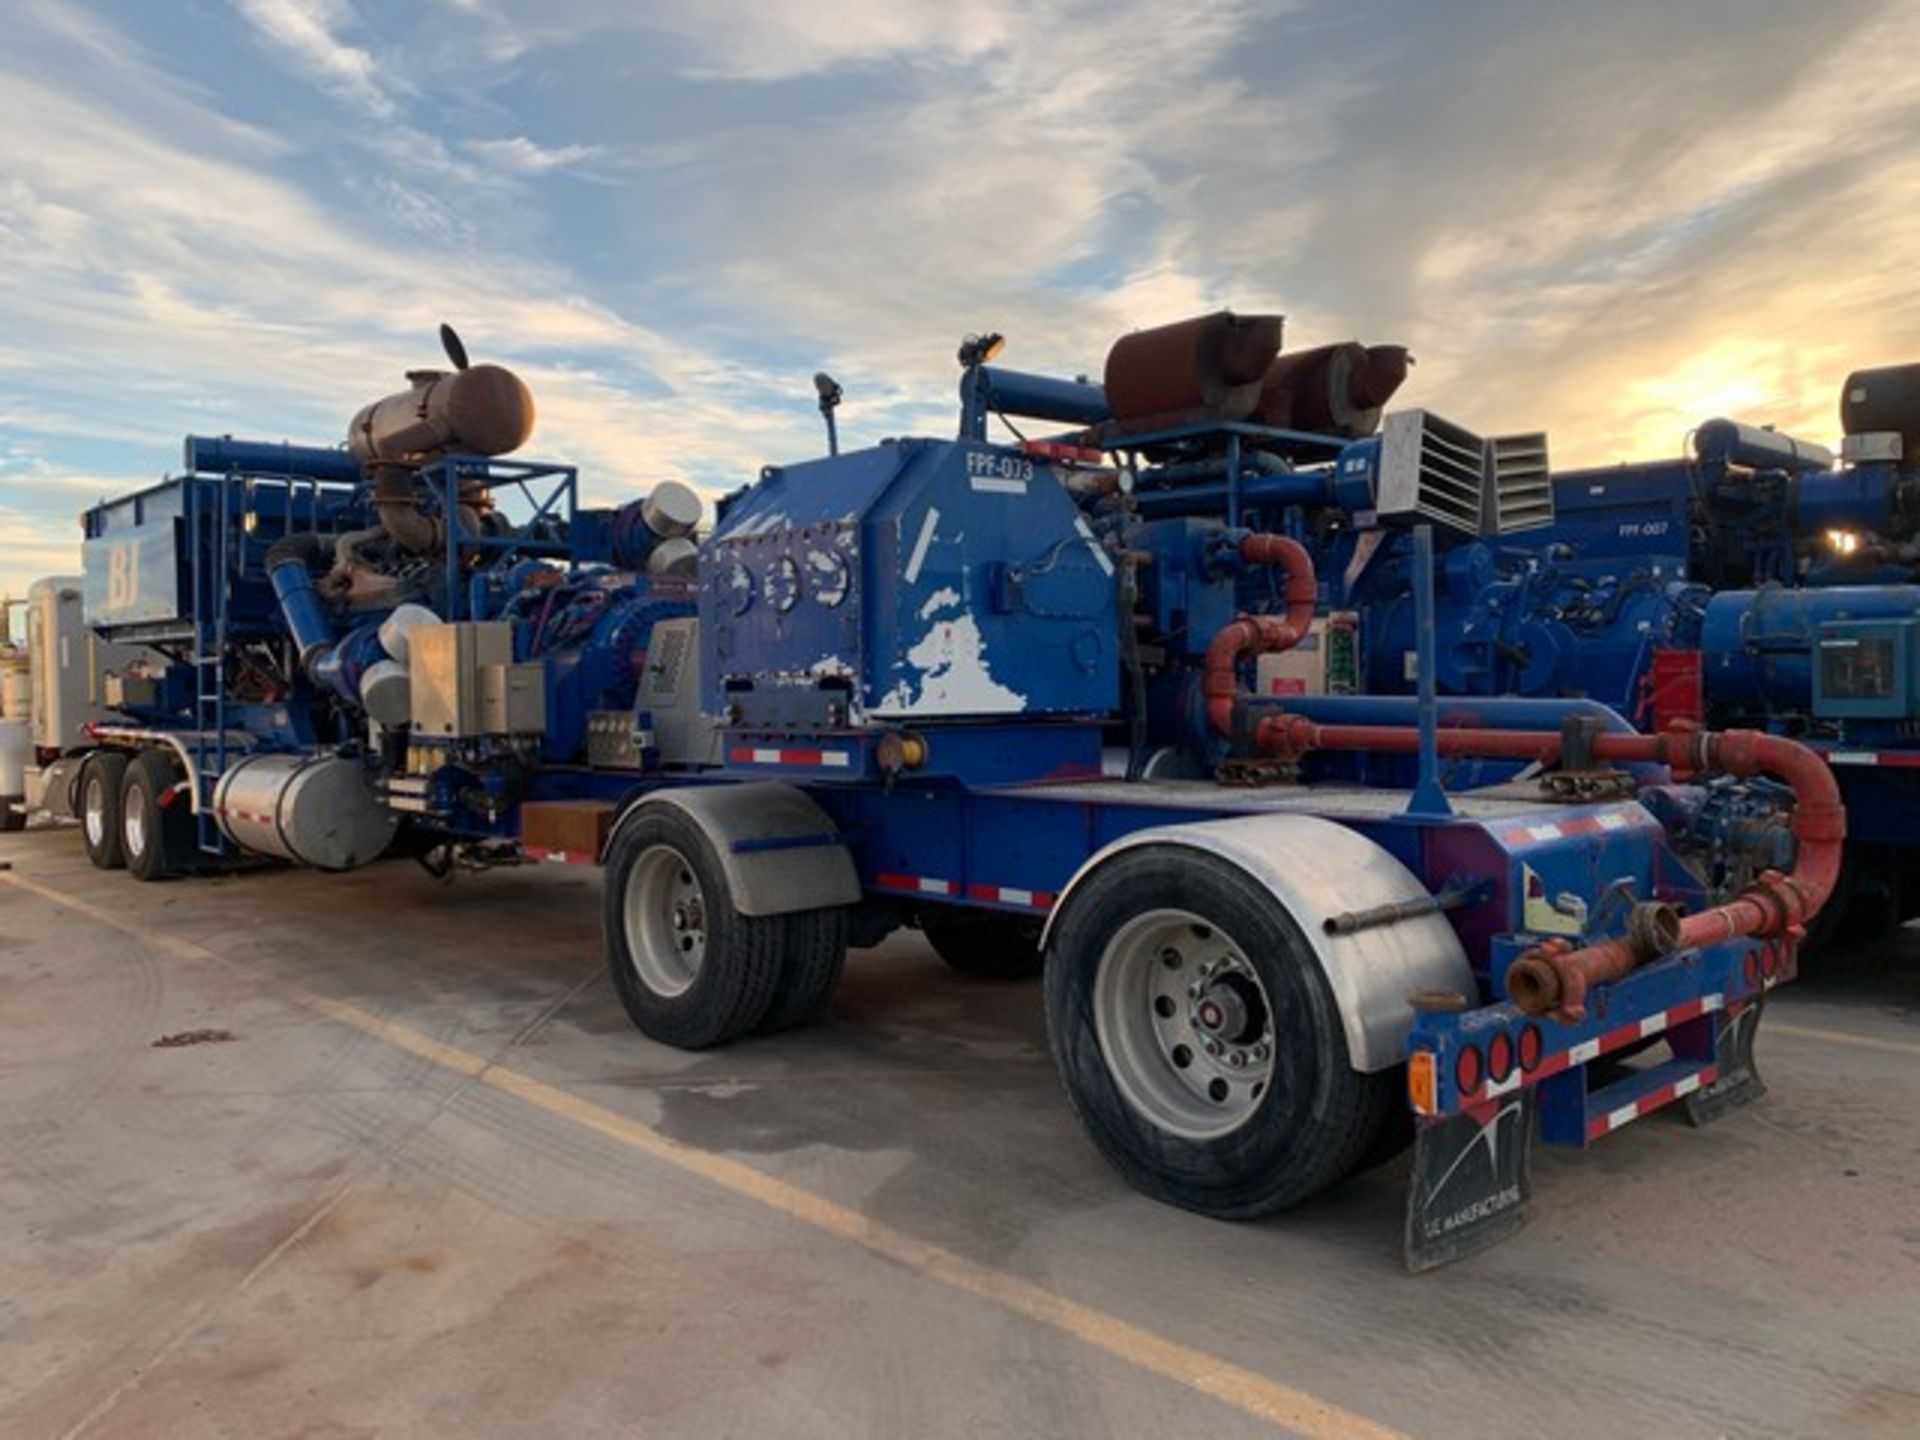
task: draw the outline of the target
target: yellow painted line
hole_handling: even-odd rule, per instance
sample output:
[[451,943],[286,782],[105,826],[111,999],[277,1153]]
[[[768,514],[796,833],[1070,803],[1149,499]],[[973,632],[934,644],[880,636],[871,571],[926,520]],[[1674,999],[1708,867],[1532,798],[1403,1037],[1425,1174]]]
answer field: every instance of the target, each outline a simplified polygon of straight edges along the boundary
[[[930,1279],[1071,1336],[1108,1355],[1311,1440],[1406,1440],[1401,1433],[1321,1398],[964,1257],[872,1219],[857,1210],[729,1158],[683,1144],[646,1125],[559,1088],[356,1007],[303,989],[287,992],[300,1006],[510,1096],[910,1269]],[[235,965],[197,942],[150,930],[98,906],[14,873],[0,873],[1,880],[183,959]]]
[[1883,1052],[1920,1056],[1920,1043],[1857,1035],[1845,1032],[1778,1021],[1763,1021],[1761,1035],[1773,1034]]

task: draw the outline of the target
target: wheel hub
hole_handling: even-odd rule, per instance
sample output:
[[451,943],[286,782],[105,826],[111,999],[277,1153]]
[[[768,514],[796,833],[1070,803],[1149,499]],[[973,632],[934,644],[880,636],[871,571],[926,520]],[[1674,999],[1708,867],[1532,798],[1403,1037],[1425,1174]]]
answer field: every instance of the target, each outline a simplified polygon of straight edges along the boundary
[[1094,986],[1094,1018],[1110,1076],[1125,1100],[1158,1126],[1184,1139],[1207,1139],[1228,1133],[1248,1121],[1265,1096],[1273,1071],[1272,1010],[1259,975],[1236,942],[1202,917],[1183,910],[1150,911],[1126,923],[1114,934],[1101,959]]
[[1193,1008],[1193,1021],[1198,1028],[1226,1044],[1245,1046],[1258,1039],[1266,1019],[1258,985],[1248,977],[1235,972],[1221,977],[1205,988]]
[[708,938],[703,889],[688,860],[672,847],[664,844],[650,847],[639,856],[628,875],[623,907],[628,949],[634,971],[649,989],[663,997],[678,995],[690,988],[703,965]]

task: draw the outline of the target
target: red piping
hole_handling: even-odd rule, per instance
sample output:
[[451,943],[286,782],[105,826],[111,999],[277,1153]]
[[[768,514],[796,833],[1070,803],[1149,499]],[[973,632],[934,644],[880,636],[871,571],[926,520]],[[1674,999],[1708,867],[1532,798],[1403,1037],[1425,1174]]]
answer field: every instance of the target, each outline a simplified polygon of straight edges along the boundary
[[[1735,899],[1681,919],[1675,949],[1698,948],[1745,936],[1797,942],[1837,884],[1846,817],[1833,772],[1819,755],[1794,741],[1749,730],[1707,732],[1682,723],[1656,735],[1600,734],[1591,741],[1596,760],[1665,764],[1680,781],[1705,773],[1766,774],[1789,785],[1796,799],[1789,823],[1797,842],[1796,863],[1788,874],[1768,870]],[[1574,950],[1566,941],[1549,942],[1515,961],[1506,978],[1510,997],[1525,1011],[1567,1021],[1583,1018],[1586,991],[1591,984],[1624,976],[1651,954],[1623,937]],[[1317,725],[1297,715],[1275,714],[1260,720],[1254,734],[1259,748],[1292,759],[1311,750],[1351,750],[1414,753],[1419,732],[1411,727]],[[1557,732],[1439,729],[1437,739],[1440,755],[1555,761],[1562,741]]]
[[1286,573],[1284,616],[1241,616],[1217,632],[1206,651],[1203,672],[1203,692],[1209,724],[1219,734],[1231,735],[1234,703],[1239,694],[1236,666],[1244,655],[1275,653],[1291,648],[1309,631],[1317,603],[1317,582],[1311,556],[1297,541],[1282,535],[1258,533],[1245,536],[1239,546],[1240,559],[1251,565],[1277,565]]

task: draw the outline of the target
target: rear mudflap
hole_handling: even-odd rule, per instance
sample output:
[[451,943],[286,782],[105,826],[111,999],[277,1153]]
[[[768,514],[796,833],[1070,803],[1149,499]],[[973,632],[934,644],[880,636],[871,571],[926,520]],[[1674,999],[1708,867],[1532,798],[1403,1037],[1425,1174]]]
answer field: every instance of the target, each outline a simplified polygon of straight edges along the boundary
[[1450,1116],[1418,1120],[1406,1220],[1405,1257],[1408,1270],[1417,1273],[1467,1257],[1508,1237],[1524,1225],[1531,1195],[1530,1156],[1536,1109],[1534,1089],[1529,1086]]
[[1713,1049],[1718,1077],[1685,1098],[1685,1112],[1689,1121],[1696,1127],[1710,1123],[1728,1112],[1764,1097],[1767,1090],[1754,1059],[1754,1045],[1764,1006],[1764,996],[1743,1007],[1719,1013],[1713,1017]]

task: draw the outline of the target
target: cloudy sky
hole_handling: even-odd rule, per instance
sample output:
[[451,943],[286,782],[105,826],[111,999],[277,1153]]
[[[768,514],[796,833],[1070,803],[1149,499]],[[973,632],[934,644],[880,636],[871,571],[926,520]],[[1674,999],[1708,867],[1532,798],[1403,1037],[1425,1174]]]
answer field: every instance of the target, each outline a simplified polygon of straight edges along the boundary
[[166,471],[188,431],[332,443],[353,410],[435,356],[434,325],[452,319],[477,355],[520,367],[541,402],[535,453],[580,464],[591,496],[612,499],[665,475],[730,489],[762,462],[818,450],[809,376],[826,365],[847,385],[843,425],[855,438],[949,426],[960,334],[999,328],[1021,368],[1095,372],[1117,333],[1221,305],[1286,313],[1292,345],[1352,337],[1411,344],[1420,363],[1403,397],[1483,430],[1547,427],[1561,463],[1674,453],[1694,422],[1727,411],[1830,439],[1839,380],[1851,366],[1920,358],[1920,0],[850,0],[9,0],[0,67],[0,587],[73,564],[78,508]]

